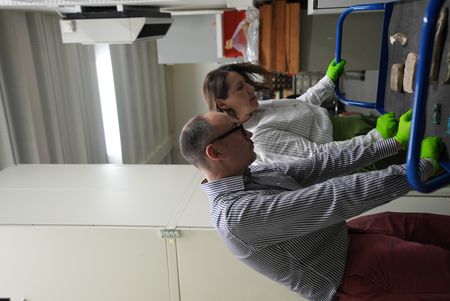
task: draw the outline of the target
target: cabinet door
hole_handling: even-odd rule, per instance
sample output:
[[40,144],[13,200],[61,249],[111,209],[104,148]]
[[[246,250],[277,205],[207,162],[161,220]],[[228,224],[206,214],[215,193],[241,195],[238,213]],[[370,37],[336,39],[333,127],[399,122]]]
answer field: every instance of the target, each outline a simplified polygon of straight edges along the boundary
[[173,22],[165,37],[157,40],[158,54],[158,64],[196,63],[217,62],[218,58],[217,46],[218,48],[217,36],[216,14],[205,14],[201,15],[177,15],[173,17]]
[[281,285],[264,277],[236,259],[226,248],[224,244],[213,229],[189,229],[185,230],[181,229],[182,236],[177,241],[177,249],[179,276],[180,291],[181,301],[188,301],[210,300],[219,301],[240,300],[253,301],[271,301],[276,300],[291,301],[300,301],[305,300]]
[[145,228],[86,227],[28,226],[0,226],[0,240],[2,244],[0,248],[0,297],[18,301],[24,299],[32,301],[100,301],[151,300],[166,301],[170,300],[167,267],[167,259],[164,240],[159,237],[159,229]]

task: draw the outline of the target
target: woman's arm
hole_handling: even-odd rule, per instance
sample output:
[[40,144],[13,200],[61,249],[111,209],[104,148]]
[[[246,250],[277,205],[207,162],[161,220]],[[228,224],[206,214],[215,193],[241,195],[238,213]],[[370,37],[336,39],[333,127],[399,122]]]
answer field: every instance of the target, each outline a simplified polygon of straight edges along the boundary
[[320,106],[322,102],[332,96],[335,86],[334,82],[328,77],[324,76],[318,83],[311,87],[303,94],[296,99],[303,101],[310,104]]
[[263,128],[265,129],[260,129],[253,135],[252,139],[255,145],[255,150],[258,155],[257,162],[259,164],[264,164],[289,161],[296,160],[300,158],[308,158],[319,152],[327,152],[334,148],[346,148],[353,147],[357,145],[362,145],[364,146],[382,139],[382,138],[375,128],[365,135],[357,136],[351,139],[343,141],[333,141],[329,143],[322,144],[313,142],[299,135],[289,132],[272,128]]
[[278,168],[295,179],[301,185],[307,186],[315,184],[334,177],[344,175],[369,165],[377,161],[396,154],[404,147],[394,139],[390,139],[378,141],[365,146],[361,144],[346,148],[335,148],[331,149],[327,152],[320,152],[309,158],[297,160],[288,164],[279,163]]

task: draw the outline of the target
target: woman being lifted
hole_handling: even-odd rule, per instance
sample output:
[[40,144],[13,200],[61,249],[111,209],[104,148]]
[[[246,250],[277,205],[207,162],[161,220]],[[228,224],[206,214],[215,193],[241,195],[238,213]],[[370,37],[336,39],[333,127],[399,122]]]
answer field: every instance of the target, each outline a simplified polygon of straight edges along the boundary
[[[290,160],[303,157],[310,157],[314,152],[328,151],[334,148],[342,148],[361,143],[365,145],[384,138],[390,138],[395,134],[396,128],[386,128],[386,124],[392,126],[392,122],[383,122],[379,117],[375,130],[375,121],[365,116],[349,117],[330,117],[326,109],[321,107],[322,102],[329,98],[333,93],[336,83],[344,68],[345,60],[341,60],[337,65],[334,60],[330,64],[325,75],[317,84],[310,88],[302,95],[296,99],[276,99],[257,101],[255,91],[269,88],[266,81],[268,73],[265,69],[257,65],[246,63],[224,65],[208,73],[203,83],[203,94],[210,110],[224,112],[235,119],[253,134],[252,138],[257,155],[256,164],[263,164]],[[382,119],[395,119],[393,113],[384,114]]]

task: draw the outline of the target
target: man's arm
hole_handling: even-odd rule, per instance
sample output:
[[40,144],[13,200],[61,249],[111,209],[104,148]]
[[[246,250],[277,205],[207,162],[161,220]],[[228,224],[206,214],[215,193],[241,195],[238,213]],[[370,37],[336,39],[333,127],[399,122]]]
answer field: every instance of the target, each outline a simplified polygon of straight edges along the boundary
[[[246,243],[255,248],[260,248],[312,232],[332,224],[339,223],[373,208],[393,200],[405,194],[410,190],[406,175],[406,165],[395,165],[383,170],[356,174],[335,178],[299,190],[280,192],[275,188],[262,193],[245,196],[231,201],[228,213],[228,226],[231,232]],[[423,179],[430,177],[434,170],[433,164],[427,159],[422,159],[419,168]],[[274,187],[280,179],[274,174]],[[250,183],[248,189],[252,188]]]

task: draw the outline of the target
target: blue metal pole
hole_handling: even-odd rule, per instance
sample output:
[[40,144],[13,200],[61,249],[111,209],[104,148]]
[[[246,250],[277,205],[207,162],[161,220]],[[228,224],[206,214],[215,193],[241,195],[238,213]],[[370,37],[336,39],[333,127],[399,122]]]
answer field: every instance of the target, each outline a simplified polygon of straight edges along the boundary
[[[378,10],[382,10],[391,9],[385,15],[383,32],[382,49],[382,59],[383,57],[383,51],[385,51],[385,57],[387,57],[387,41],[385,36],[387,36],[387,32],[390,16],[392,9],[392,3],[375,3],[377,4],[362,5],[352,6],[347,9],[340,15],[338,19],[336,33],[335,60],[337,64],[340,61],[341,57],[342,40],[343,24],[346,16],[353,12],[364,11]],[[383,102],[384,104],[384,89],[381,95],[380,86],[378,88],[377,102],[372,103],[363,101],[354,100],[350,100],[344,97],[341,93],[338,86],[336,86],[335,93],[338,99],[345,104],[348,105],[372,109],[376,109],[382,113],[384,113]],[[380,64],[380,68],[379,72],[386,72],[386,68],[383,68],[383,64],[385,65],[388,63],[381,61]],[[378,101],[378,97],[382,97],[381,101]],[[380,85],[380,77],[379,76],[379,86]],[[386,75],[384,73],[384,78]]]
[[[433,45],[435,30],[440,11],[444,2],[443,0],[430,0],[423,19],[419,48],[418,67],[417,69],[411,130],[407,156],[407,175],[410,185],[416,190],[422,192],[430,192],[446,185],[450,183],[450,174],[448,172],[425,183],[420,178],[419,166],[421,142],[424,136],[426,117],[426,108],[428,93],[428,89],[431,59],[432,59]],[[448,162],[441,162],[441,165],[448,166]]]

